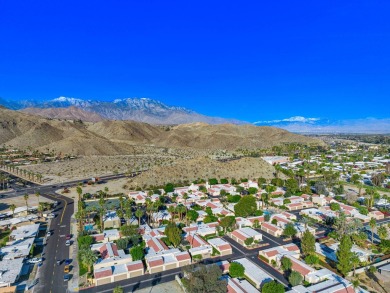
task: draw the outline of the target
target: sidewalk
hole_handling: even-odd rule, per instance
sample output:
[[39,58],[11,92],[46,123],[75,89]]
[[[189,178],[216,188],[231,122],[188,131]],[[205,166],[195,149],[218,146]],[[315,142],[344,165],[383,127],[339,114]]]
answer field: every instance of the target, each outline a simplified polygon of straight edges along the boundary
[[68,285],[68,290],[71,292],[78,292],[79,290],[79,271],[78,256],[77,258],[78,252],[78,245],[77,241],[78,233],[77,221],[75,217],[75,215],[78,211],[78,207],[77,200],[74,200],[74,212],[71,218],[70,228],[70,232],[73,236],[74,242],[72,243],[74,244],[69,247],[70,251],[69,252],[69,256],[72,260],[72,278],[69,280]]

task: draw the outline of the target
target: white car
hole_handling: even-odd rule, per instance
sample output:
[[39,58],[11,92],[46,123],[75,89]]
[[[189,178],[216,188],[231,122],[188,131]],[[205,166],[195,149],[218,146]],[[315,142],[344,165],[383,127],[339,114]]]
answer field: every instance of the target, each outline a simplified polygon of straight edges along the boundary
[[42,258],[31,258],[33,259],[29,259],[28,262],[32,264],[38,263],[42,262]]
[[49,230],[47,233],[47,236],[51,236],[52,234],[51,230],[50,232]]
[[46,217],[49,218],[55,218],[55,214],[53,213],[48,214]]
[[70,240],[66,240],[66,244],[65,242],[66,246],[70,246],[71,244]]

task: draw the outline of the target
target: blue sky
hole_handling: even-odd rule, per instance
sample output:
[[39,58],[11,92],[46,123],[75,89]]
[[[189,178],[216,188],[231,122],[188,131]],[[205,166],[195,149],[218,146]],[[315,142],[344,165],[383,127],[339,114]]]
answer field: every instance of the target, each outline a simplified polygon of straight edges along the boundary
[[248,121],[282,119],[293,116],[316,117],[336,119],[349,119],[370,117],[389,118],[390,82],[390,1],[328,1],[114,1],[0,1],[0,96],[9,99],[51,99],[60,96],[105,100],[128,97],[147,97],[159,100],[171,105],[183,106],[208,115],[237,118]]

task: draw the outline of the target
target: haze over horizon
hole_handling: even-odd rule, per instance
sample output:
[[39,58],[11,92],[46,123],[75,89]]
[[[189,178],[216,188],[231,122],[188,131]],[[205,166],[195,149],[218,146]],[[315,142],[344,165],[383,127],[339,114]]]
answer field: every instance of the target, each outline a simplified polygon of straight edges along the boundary
[[390,63],[390,24],[387,19],[390,9],[390,3],[383,1],[347,1],[331,3],[327,1],[308,2],[303,5],[286,1],[275,3],[248,2],[237,4],[222,2],[198,2],[194,4],[170,1],[164,2],[123,3],[107,6],[105,2],[95,1],[92,5],[85,3],[26,3],[3,2],[0,7],[0,31],[2,38],[0,65],[0,97],[16,100],[47,100],[62,96],[109,101],[117,98],[146,97],[160,101],[168,105],[184,107],[203,114],[269,124],[302,123],[309,125],[323,121],[362,121],[367,117],[386,122],[384,129],[389,125]]

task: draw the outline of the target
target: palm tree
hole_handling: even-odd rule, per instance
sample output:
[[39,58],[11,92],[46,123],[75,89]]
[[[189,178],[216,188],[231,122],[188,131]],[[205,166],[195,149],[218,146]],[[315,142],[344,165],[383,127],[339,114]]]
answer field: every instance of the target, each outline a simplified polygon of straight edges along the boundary
[[358,266],[360,262],[360,260],[357,253],[355,252],[353,252],[351,257],[350,261],[353,267],[353,276],[355,276],[356,266]]
[[82,263],[86,265],[88,268],[88,273],[90,273],[91,266],[95,263],[98,258],[96,254],[90,248],[86,248],[81,250],[80,251],[80,256]]
[[76,189],[76,191],[78,195],[78,199],[80,202],[82,193],[82,188],[79,186],[77,186]]
[[135,216],[138,218],[139,222],[139,226],[141,225],[141,221],[140,223],[141,218],[144,214],[144,211],[140,208],[135,211]]
[[373,243],[374,237],[373,239],[374,234],[374,230],[376,226],[376,222],[375,218],[371,218],[370,222],[369,220],[369,225],[371,229],[371,243]]
[[11,204],[10,207],[9,207],[12,212],[13,217],[14,219],[14,214],[16,207],[16,205],[15,204]]
[[388,236],[388,232],[386,227],[382,225],[383,226],[380,226],[377,230],[378,235],[382,241],[383,238],[384,239],[386,239]]
[[351,282],[354,289],[357,289],[355,288],[359,287],[360,284],[359,279],[355,278],[357,279],[355,279]]
[[99,200],[99,208],[100,220],[101,232],[103,232],[104,228],[103,215],[104,217],[105,209],[105,205],[106,201],[103,197],[102,195]]
[[186,205],[186,201],[189,197],[187,193],[184,193],[183,196],[184,201],[185,199],[185,203]]
[[168,211],[171,215],[171,219],[173,223],[174,220],[175,208],[174,206],[170,206],[168,207]]
[[45,206],[43,202],[41,204],[39,201],[38,207],[38,211],[40,215],[41,217],[42,215],[43,210],[44,212]]
[[38,207],[40,203],[39,197],[40,199],[40,193],[41,192],[37,191],[35,193],[36,198],[37,196],[38,202]]
[[27,215],[28,213],[28,201],[29,195],[26,193],[23,197],[25,201],[26,205]]

